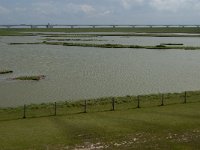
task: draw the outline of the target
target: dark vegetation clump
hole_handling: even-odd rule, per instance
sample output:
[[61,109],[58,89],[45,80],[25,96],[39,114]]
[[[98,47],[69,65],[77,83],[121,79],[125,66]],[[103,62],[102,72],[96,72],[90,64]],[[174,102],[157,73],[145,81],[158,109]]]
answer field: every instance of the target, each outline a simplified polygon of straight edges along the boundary
[[45,78],[47,76],[41,75],[37,76],[22,76],[14,78],[12,79],[17,80],[31,80],[38,81]]
[[9,74],[14,72],[11,70],[2,70],[1,72],[0,70],[0,74]]

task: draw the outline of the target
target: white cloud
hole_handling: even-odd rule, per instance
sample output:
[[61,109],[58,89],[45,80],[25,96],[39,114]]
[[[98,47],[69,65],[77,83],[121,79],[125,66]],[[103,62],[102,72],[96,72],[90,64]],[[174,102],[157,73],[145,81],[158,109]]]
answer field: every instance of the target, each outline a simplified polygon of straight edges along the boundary
[[96,8],[91,5],[85,4],[79,6],[81,11],[89,17],[94,17],[103,16],[107,16],[113,13],[112,12],[111,10],[108,10],[104,8]]
[[64,5],[60,6],[60,10],[61,8],[63,12],[66,13],[72,13],[72,14],[80,12],[80,5],[72,3],[68,3],[66,4],[62,4]]
[[19,23],[28,21],[31,22],[52,22],[57,23],[61,22],[66,23],[92,23],[98,24],[103,22],[108,23],[131,24],[148,24],[152,19],[154,24],[166,22],[167,23],[172,23],[199,24],[200,21],[197,19],[200,15],[200,0],[100,0],[36,0],[31,0],[27,1],[23,0],[18,2],[17,1],[15,5],[11,5],[9,1],[0,4],[0,21],[3,22],[12,22],[12,20]]
[[[84,3],[83,4],[67,3],[60,3],[52,1],[48,2],[50,3],[42,2],[34,3],[32,6],[32,11],[38,15],[48,16],[55,15],[74,15],[81,14],[90,17],[98,16],[107,15],[111,14],[111,11],[104,8],[102,8],[95,6]],[[20,10],[20,8],[17,9]]]
[[127,9],[131,8],[131,6],[141,4],[143,4],[144,0],[120,0],[121,3],[124,8]]
[[0,6],[0,16],[2,13],[2,15],[10,13],[10,10],[2,6]]
[[85,5],[80,5],[81,12],[82,11],[86,14],[90,14],[88,15],[95,13],[93,12],[97,12],[96,11],[94,7],[90,5],[84,4]]
[[101,16],[106,16],[112,14],[112,12],[113,11],[107,10],[101,13],[98,14]]
[[35,3],[32,5],[32,8],[33,12],[41,15],[47,15],[58,14],[60,13],[60,9],[56,7],[56,4],[50,1],[49,3],[45,2],[41,2]]
[[131,9],[133,6],[137,6],[142,7],[148,9],[152,8],[156,10],[163,11],[167,11],[176,12],[180,10],[196,11],[200,9],[200,0],[119,0],[123,8],[127,9]]
[[165,11],[170,11],[175,12],[181,9],[185,9],[190,8],[194,6],[194,3],[195,1],[199,3],[198,1],[194,0],[151,0],[150,2],[150,6],[151,6],[156,9],[158,10]]

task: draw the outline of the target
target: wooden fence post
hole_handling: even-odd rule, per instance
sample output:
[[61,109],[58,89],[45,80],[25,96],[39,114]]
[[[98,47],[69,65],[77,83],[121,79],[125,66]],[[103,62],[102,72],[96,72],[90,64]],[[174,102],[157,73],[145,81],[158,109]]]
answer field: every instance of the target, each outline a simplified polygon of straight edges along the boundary
[[54,114],[56,117],[57,113],[57,103],[55,101],[54,110]]
[[115,98],[112,98],[112,111],[116,110],[115,109]]
[[185,90],[184,97],[184,102],[186,105],[187,101],[187,92]]
[[161,99],[161,106],[164,106],[164,94],[162,94]]
[[25,120],[26,116],[26,105],[24,105],[23,112],[23,117]]
[[137,108],[140,108],[140,96],[138,94],[137,99],[137,103],[138,101]]
[[84,113],[87,113],[87,101],[85,99],[84,108]]

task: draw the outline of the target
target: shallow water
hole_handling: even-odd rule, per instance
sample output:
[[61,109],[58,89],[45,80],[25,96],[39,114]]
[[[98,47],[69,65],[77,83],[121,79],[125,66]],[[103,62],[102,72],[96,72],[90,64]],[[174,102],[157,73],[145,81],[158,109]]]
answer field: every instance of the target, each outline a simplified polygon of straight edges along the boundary
[[[125,49],[88,48],[78,47],[71,47],[47,45],[8,45],[9,42],[38,42],[42,37],[36,36],[38,37],[0,37],[0,69],[10,69],[14,71],[14,74],[0,75],[0,107],[9,106],[14,106],[26,104],[70,100],[76,100],[88,98],[93,98],[109,96],[119,96],[143,94],[165,92],[179,92],[187,90],[200,90],[200,82],[199,78],[200,74],[200,51],[168,50]],[[18,81],[6,80],[9,78],[15,77],[22,75],[46,75],[47,78],[38,82],[36,81]],[[131,40],[130,38],[122,37],[99,37],[102,39],[112,40],[122,42]],[[144,40],[140,43],[144,43],[159,42],[154,40],[154,38],[138,37],[134,37],[135,40]],[[184,38],[189,44],[200,44],[189,38],[187,40]],[[159,38],[162,41],[168,43],[169,41]]]

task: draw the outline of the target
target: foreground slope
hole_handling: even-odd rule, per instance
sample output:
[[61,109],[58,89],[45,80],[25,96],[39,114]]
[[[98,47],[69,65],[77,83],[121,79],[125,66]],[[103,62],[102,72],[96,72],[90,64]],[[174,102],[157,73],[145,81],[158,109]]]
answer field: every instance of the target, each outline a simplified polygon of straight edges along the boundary
[[170,105],[163,107],[155,107],[147,108],[110,111],[87,113],[73,114],[75,115],[58,116],[13,120],[0,122],[0,149],[14,149],[18,150],[27,149],[75,149],[73,148],[82,149],[125,149],[200,149],[200,103],[189,103],[185,104]]

